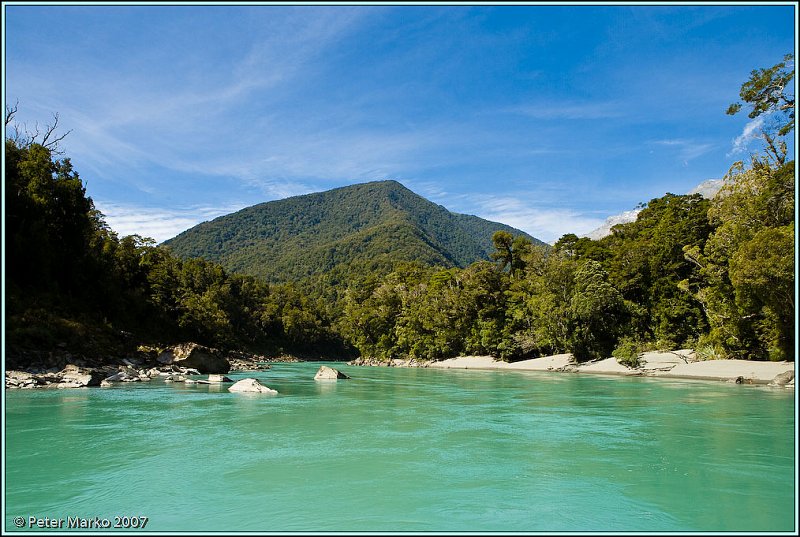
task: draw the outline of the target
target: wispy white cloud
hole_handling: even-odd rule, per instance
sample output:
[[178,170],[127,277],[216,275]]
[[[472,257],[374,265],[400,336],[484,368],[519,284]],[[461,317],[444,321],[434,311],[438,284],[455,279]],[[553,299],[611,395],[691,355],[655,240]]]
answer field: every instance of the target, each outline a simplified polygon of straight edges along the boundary
[[474,214],[486,219],[503,223],[524,231],[539,239],[552,244],[565,234],[574,233],[579,236],[597,228],[603,223],[604,219],[569,209],[538,207],[533,203],[516,196],[502,196],[484,195],[473,197],[474,207]]
[[682,162],[685,167],[690,161],[710,152],[714,149],[715,145],[711,143],[707,143],[689,139],[664,139],[662,140],[655,140],[649,143],[659,146],[671,148],[677,151],[677,158]]
[[96,207],[105,215],[105,219],[111,228],[120,236],[137,234],[141,236],[153,238],[159,243],[172,237],[200,223],[235,211],[245,207],[246,203],[233,205],[209,207],[205,206],[162,208],[146,207],[94,200]]
[[[211,64],[202,72],[202,84],[187,83],[198,76],[176,58],[174,71],[128,70],[123,60],[112,77],[103,70],[107,67],[90,62],[69,65],[70,71],[54,76],[51,70],[22,63],[15,64],[13,92],[21,97],[20,109],[32,117],[46,117],[53,111],[59,111],[63,124],[74,130],[64,144],[83,175],[126,184],[142,192],[153,192],[147,185],[154,168],[213,176],[237,177],[247,186],[257,186],[269,197],[283,197],[309,191],[309,186],[302,182],[304,161],[315,161],[315,146],[324,147],[323,141],[303,144],[297,118],[283,112],[281,100],[298,86],[303,87],[318,69],[319,58],[339,39],[345,37],[370,11],[346,8],[310,10],[297,9],[253,11],[260,32],[236,36],[243,44],[241,55],[226,58],[224,63]],[[52,82],[54,78],[66,81],[58,89]],[[367,143],[361,152],[370,151]]]
[[751,141],[759,138],[761,129],[765,122],[764,116],[759,116],[747,123],[743,129],[742,133],[732,141],[732,147],[727,156],[731,156],[745,151]]
[[608,102],[589,103],[585,102],[562,102],[552,101],[526,104],[505,109],[504,112],[519,114],[536,119],[551,120],[597,120],[624,117],[626,113],[624,107],[620,103]]

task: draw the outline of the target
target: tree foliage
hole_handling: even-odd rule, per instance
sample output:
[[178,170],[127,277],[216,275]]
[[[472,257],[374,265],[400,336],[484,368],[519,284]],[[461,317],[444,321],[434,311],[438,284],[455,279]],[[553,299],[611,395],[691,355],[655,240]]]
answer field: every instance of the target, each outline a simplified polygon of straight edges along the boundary
[[95,209],[69,159],[56,158],[52,148],[24,137],[6,140],[6,272],[9,343],[12,347],[55,345],[58,341],[26,338],[26,334],[47,332],[30,328],[38,321],[31,311],[41,309],[115,333],[134,333],[144,340],[189,340],[224,348],[244,347],[315,354],[324,349],[348,352],[341,339],[331,328],[331,322],[320,305],[290,285],[269,285],[253,277],[229,273],[220,265],[200,259],[179,259],[164,247],[156,246],[153,240],[134,235],[120,238],[107,226],[101,213]]
[[708,214],[715,228],[704,248],[689,246],[685,247],[685,256],[700,268],[700,279],[695,289],[695,296],[702,303],[711,327],[705,341],[728,355],[743,358],[793,359],[795,306],[794,301],[794,160],[776,168],[766,159],[755,158],[747,170],[739,163],[729,172],[728,183],[713,202]]
[[[794,127],[794,95],[787,92],[794,77],[794,54],[786,54],[782,61],[769,68],[762,68],[753,70],[749,79],[741,86],[740,97],[744,102],[751,107],[748,117],[753,119],[764,114],[776,114],[780,116],[777,134],[781,136],[787,135]],[[730,105],[726,113],[733,116],[742,109],[743,103],[739,102]]]
[[508,361],[569,351],[579,361],[615,356],[634,364],[641,349],[696,346],[713,350],[715,355],[749,359],[793,360],[795,305],[795,161],[786,161],[778,138],[793,129],[793,96],[786,93],[794,73],[791,56],[777,66],[756,71],[742,87],[741,98],[754,107],[750,117],[781,112],[787,120],[776,133],[766,133],[767,153],[732,166],[718,195],[711,201],[697,195],[664,195],[645,204],[634,222],[614,226],[612,234],[598,241],[566,234],[551,248],[507,227],[498,229],[475,217],[450,213],[389,180],[256,206],[194,228],[164,246],[137,235],[118,237],[94,206],[69,158],[60,158],[59,136],[48,126],[43,136],[18,134],[6,140],[6,276],[9,345],[55,345],[47,330],[29,330],[43,311],[65,316],[64,327],[80,317],[110,330],[135,332],[141,339],[192,340],[219,347],[340,356],[354,350],[362,355],[386,359],[405,357],[436,360],[463,354],[490,355]]

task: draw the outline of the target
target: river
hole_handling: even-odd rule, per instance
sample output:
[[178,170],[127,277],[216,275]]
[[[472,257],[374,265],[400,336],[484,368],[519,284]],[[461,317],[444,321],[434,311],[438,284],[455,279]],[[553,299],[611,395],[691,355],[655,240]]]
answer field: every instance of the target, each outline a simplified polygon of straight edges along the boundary
[[35,526],[45,518],[65,529],[80,519],[118,524],[145,524],[144,531],[399,532],[796,531],[795,393],[791,390],[720,383],[543,372],[447,370],[359,367],[328,363],[352,376],[349,380],[314,382],[317,363],[277,363],[269,371],[229,374],[234,380],[251,376],[279,392],[277,396],[229,393],[226,386],[167,384],[157,380],[105,388],[5,391],[6,531],[50,531]]

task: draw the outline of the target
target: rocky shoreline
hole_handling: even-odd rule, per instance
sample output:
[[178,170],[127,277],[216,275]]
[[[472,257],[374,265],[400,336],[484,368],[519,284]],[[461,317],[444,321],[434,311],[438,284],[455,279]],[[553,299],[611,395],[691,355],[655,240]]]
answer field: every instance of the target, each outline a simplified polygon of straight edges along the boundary
[[[77,388],[95,386],[108,386],[121,382],[145,382],[158,378],[168,382],[208,382],[187,378],[192,375],[210,374],[209,378],[218,377],[230,372],[269,370],[269,363],[303,361],[293,356],[268,357],[239,351],[225,352],[193,343],[184,343],[165,347],[140,346],[135,354],[120,359],[94,360],[72,356],[68,353],[49,355],[47,359],[25,368],[10,369],[5,372],[6,389]],[[635,368],[618,363],[615,358],[577,363],[569,353],[509,363],[496,360],[489,356],[465,356],[438,361],[407,359],[382,360],[363,356],[346,363],[351,366],[412,367],[446,369],[541,371],[633,376],[730,382],[738,384],[758,384],[794,389],[794,362],[759,362],[739,360],[700,360],[692,349],[674,351],[642,353]]]
[[298,362],[296,357],[269,357],[237,351],[225,353],[219,350],[192,343],[160,347],[140,346],[135,354],[125,358],[100,360],[71,355],[67,353],[49,353],[25,368],[5,370],[5,388],[10,389],[60,388],[78,388],[94,386],[107,386],[120,382],[146,382],[159,377],[168,382],[186,382],[188,375],[210,374],[215,375],[237,371],[266,370],[270,368],[269,362]]
[[381,360],[373,358],[359,358],[347,363],[354,366],[415,367],[446,369],[541,371],[632,376],[728,382],[738,384],[760,384],[793,389],[795,369],[794,362],[760,362],[740,360],[700,360],[692,348],[674,351],[650,352],[640,354],[637,367],[629,367],[620,363],[614,358],[577,363],[569,353],[509,363],[496,360],[489,356],[465,356],[439,361],[432,361],[409,359]]

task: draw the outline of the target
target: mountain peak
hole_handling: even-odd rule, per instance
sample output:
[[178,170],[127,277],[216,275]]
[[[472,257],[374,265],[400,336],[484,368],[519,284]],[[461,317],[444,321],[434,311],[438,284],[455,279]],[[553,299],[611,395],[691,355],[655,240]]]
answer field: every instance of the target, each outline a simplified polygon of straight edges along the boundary
[[345,266],[373,267],[369,270],[389,270],[399,262],[414,261],[429,265],[463,266],[488,257],[494,251],[492,236],[498,229],[525,236],[537,244],[542,242],[517,229],[473,216],[453,213],[413,192],[396,180],[383,180],[345,186],[326,191],[262,203],[193,227],[164,243],[182,258],[202,257],[220,264],[227,269],[274,281],[293,280]]

